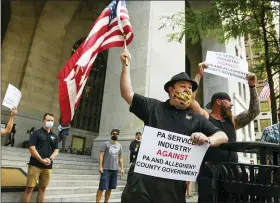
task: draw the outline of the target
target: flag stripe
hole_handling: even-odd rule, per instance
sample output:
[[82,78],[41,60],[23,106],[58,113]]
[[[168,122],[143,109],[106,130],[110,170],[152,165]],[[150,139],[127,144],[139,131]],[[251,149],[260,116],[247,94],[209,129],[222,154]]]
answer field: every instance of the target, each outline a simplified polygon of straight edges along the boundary
[[[268,83],[265,83],[265,85],[262,90],[259,97],[261,99],[265,99],[270,97],[270,88]],[[275,94],[277,92],[277,88],[275,88],[274,91]]]

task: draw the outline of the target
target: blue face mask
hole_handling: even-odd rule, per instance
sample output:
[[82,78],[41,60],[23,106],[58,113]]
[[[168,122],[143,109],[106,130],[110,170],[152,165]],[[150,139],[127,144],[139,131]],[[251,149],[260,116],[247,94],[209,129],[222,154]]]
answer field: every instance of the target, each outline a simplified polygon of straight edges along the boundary
[[49,129],[53,127],[54,122],[52,121],[48,121],[45,123],[45,127]]

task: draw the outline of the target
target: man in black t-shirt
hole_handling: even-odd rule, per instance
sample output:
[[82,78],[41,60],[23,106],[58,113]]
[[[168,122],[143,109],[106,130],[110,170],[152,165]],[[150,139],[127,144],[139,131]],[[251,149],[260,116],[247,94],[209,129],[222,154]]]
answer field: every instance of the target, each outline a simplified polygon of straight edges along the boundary
[[37,196],[37,202],[44,202],[45,190],[49,183],[52,170],[53,159],[57,156],[59,152],[58,147],[58,137],[50,130],[53,126],[54,122],[54,115],[49,113],[45,113],[43,117],[43,127],[40,129],[33,132],[30,137],[28,145],[29,150],[31,154],[28,170],[26,188],[23,197],[23,202],[29,202],[34,188],[39,180],[39,188]]
[[139,150],[141,142],[141,135],[143,135],[139,132],[137,132],[135,136],[135,140],[131,142],[130,147],[130,163],[133,163],[137,158],[137,157]]
[[[236,115],[233,115],[232,110],[233,105],[230,97],[227,93],[223,92],[218,92],[213,95],[210,102],[205,106],[212,111],[209,113],[204,110],[195,99],[195,92],[193,95],[193,99],[190,105],[193,111],[199,114],[203,115],[212,123],[226,133],[228,137],[229,142],[236,142],[236,130],[244,127],[256,118],[260,112],[259,103],[259,99],[256,87],[257,79],[255,74],[249,73],[245,76],[248,82],[250,92],[250,96],[249,109],[242,112]],[[215,148],[210,148],[206,153],[203,160],[197,180],[198,186],[198,202],[201,203],[208,202],[213,200],[212,183],[212,178],[213,176],[211,170],[206,166],[205,162],[238,162],[238,157],[237,152],[231,152],[227,150],[223,149]],[[194,80],[199,84],[201,77],[203,76],[204,70],[208,65],[204,63],[199,64],[198,74],[196,75]],[[222,199],[218,201],[223,201]]]
[[[125,50],[121,55],[122,66],[121,81],[120,87],[121,89],[121,94],[124,99],[130,106],[130,111],[143,121],[146,126],[148,126],[189,136],[191,136],[192,141],[200,145],[208,142],[212,148],[228,141],[226,134],[213,125],[204,116],[193,114],[189,108],[192,94],[197,88],[197,83],[191,80],[188,75],[184,72],[174,76],[164,85],[164,89],[168,94],[170,99],[165,102],[142,96],[133,92],[130,77],[130,68],[126,64],[126,60],[130,61],[130,56]],[[185,203],[186,181],[181,181],[150,176],[132,172],[135,164],[132,164],[130,171],[128,180],[122,195],[121,202],[124,203],[156,203],[154,202],[169,203],[173,202],[180,203]]]

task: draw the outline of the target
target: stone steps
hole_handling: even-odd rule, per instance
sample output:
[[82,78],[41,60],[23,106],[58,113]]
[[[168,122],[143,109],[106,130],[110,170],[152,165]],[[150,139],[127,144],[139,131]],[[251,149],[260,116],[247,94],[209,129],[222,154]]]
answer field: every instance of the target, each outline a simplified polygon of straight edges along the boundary
[[[99,185],[99,180],[59,180],[51,179],[50,184],[49,182],[49,187],[75,187],[90,186],[94,186]],[[118,185],[123,185],[123,186],[127,183],[118,179]]]
[[[45,198],[45,202],[95,202],[96,197],[96,193],[90,193],[88,194],[76,194],[58,195],[46,195]],[[108,202],[120,202],[122,191],[113,191],[111,195],[111,201]],[[103,198],[102,196],[101,202],[104,202],[104,197],[105,193],[103,193]]]
[[[72,158],[71,159],[71,160],[64,159],[64,157],[61,157],[60,153],[55,159],[55,163],[62,164],[75,164],[80,165],[82,161],[83,165],[97,165],[97,162],[95,160],[89,159],[76,160]],[[2,153],[2,160],[11,160],[22,161],[29,162],[30,156],[30,154],[26,155],[19,155],[9,154],[9,155]]]
[[[75,164],[69,163],[70,164],[65,163],[61,164],[60,163],[56,163],[56,160],[54,160],[53,169],[76,169],[78,167],[80,169],[87,169],[98,170],[98,164],[96,163],[91,163],[89,166],[88,164],[84,165],[83,163],[79,164]],[[27,161],[21,161],[5,159],[3,160],[2,158],[2,165],[8,166],[9,165],[21,167],[26,167],[29,160]]]
[[78,175],[74,174],[76,175],[59,174],[52,174],[52,178],[55,180],[98,180],[100,179],[100,175],[99,174],[97,175]]
[[[66,154],[61,153],[55,158],[50,183],[47,188],[46,193],[45,202],[95,202],[96,194],[99,184],[100,175],[98,171],[98,163],[89,156]],[[24,149],[8,147],[2,147],[2,166],[18,167],[22,168],[27,173],[28,164],[30,158],[30,154],[28,150]],[[117,189],[112,191],[110,202],[120,202],[121,195],[126,183],[126,176],[122,177],[119,176],[118,184]],[[18,193],[5,194],[5,200],[10,200],[6,202],[20,202],[21,197],[22,193],[18,192]],[[104,202],[104,196],[103,198],[101,202]],[[127,173],[128,169],[124,172]]]
[[[79,162],[83,162],[93,160],[90,156],[80,155],[76,155],[61,153],[58,154],[60,155],[56,157],[56,160],[71,161]],[[30,152],[28,150],[24,152],[20,152],[11,150],[10,149],[8,150],[2,149],[1,151],[2,155],[5,155],[6,157],[10,157],[12,156],[17,157],[22,160],[26,160],[27,158],[29,161],[30,156]],[[95,159],[94,161],[96,161]]]
[[[46,191],[46,195],[57,195],[74,194],[83,194],[96,193],[98,189],[98,183],[94,186],[89,186],[71,187],[48,187]],[[113,192],[122,191],[124,189],[125,185],[119,185],[119,183],[117,187],[114,191],[113,189]]]

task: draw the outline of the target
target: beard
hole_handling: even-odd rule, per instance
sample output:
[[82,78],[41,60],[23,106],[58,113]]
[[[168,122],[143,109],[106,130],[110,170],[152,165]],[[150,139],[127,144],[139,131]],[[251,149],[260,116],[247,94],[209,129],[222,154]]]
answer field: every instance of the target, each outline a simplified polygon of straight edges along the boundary
[[229,119],[231,120],[232,118],[232,112],[230,108],[226,108],[222,103],[221,108],[221,114],[224,118]]

